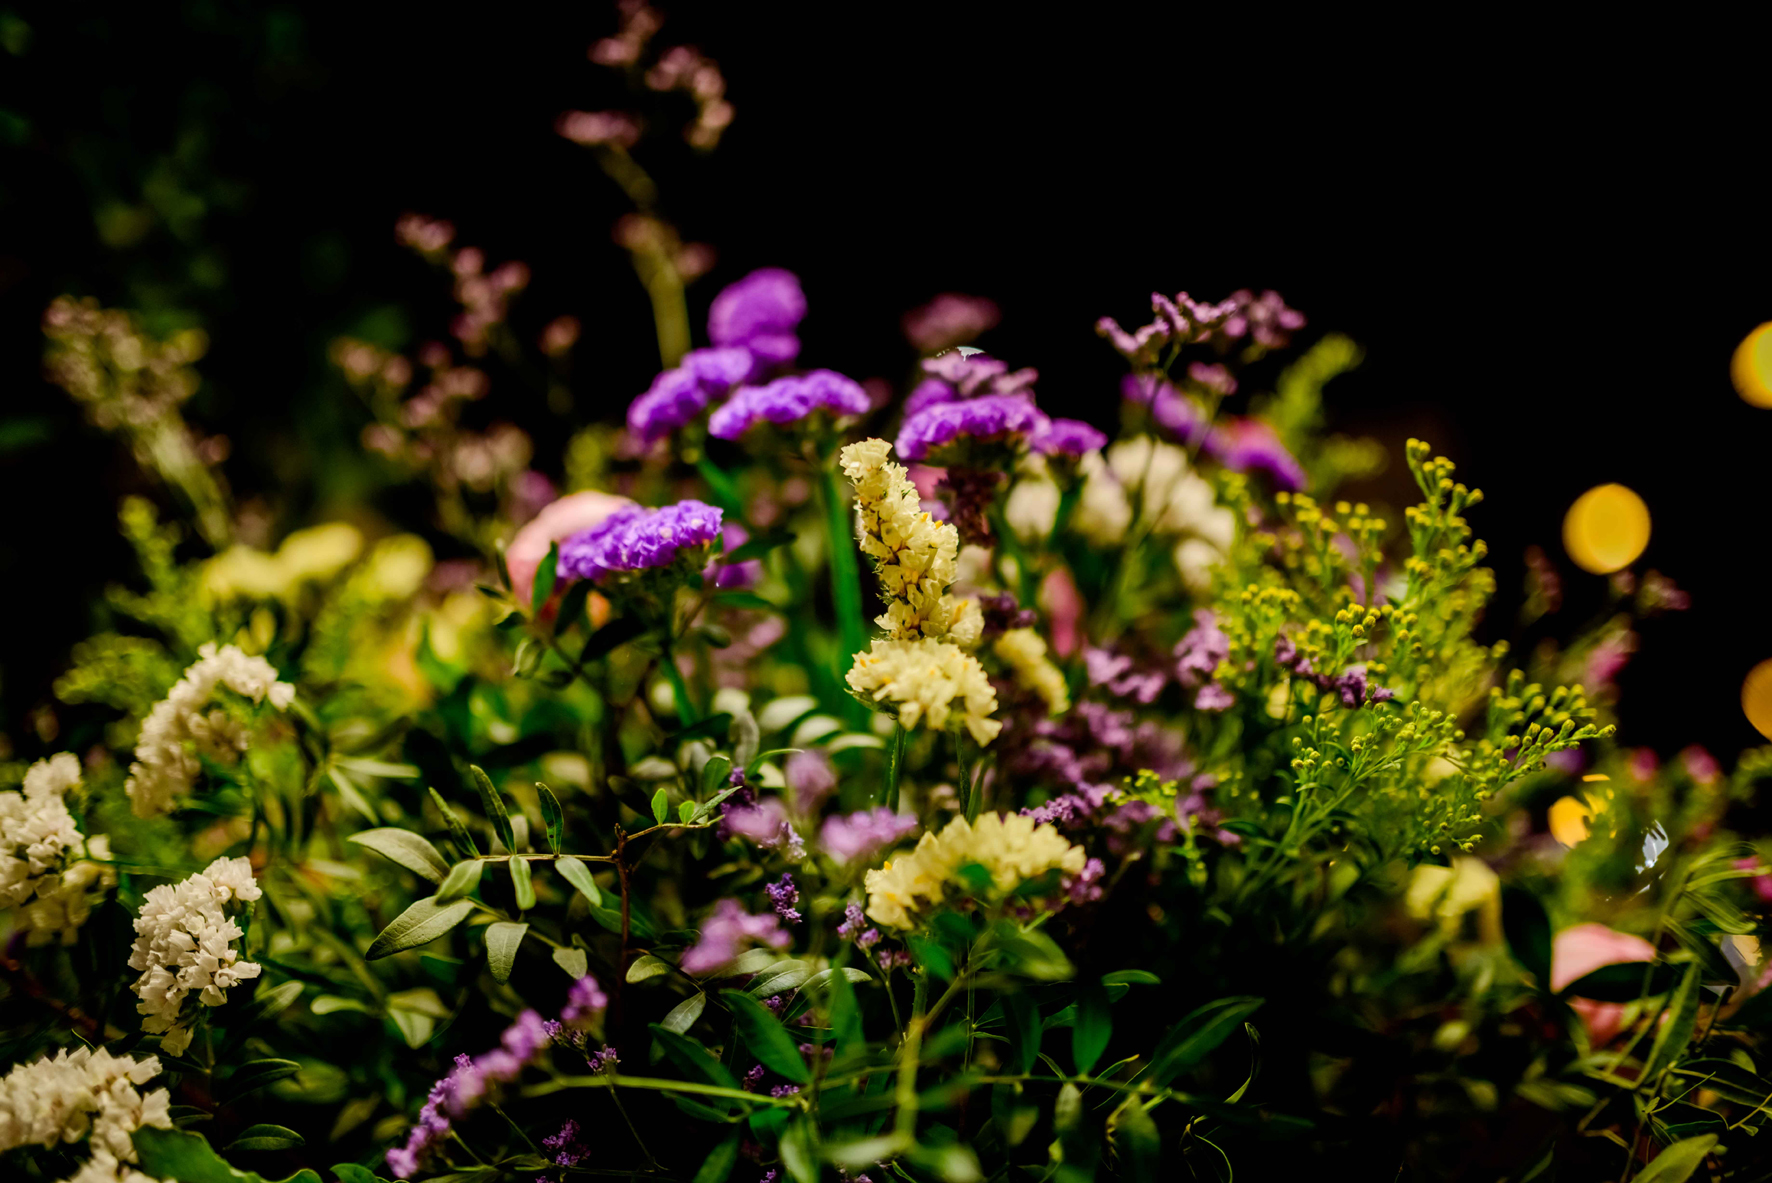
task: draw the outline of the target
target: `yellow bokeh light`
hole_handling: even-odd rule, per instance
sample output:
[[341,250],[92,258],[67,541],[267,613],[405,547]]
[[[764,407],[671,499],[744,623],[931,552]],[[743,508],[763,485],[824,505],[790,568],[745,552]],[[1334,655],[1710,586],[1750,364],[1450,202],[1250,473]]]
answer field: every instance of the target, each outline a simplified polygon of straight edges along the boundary
[[1772,408],[1772,322],[1768,322],[1751,331],[1734,352],[1731,364],[1731,377],[1738,392],[1745,401],[1757,407]]
[[1566,847],[1573,847],[1588,837],[1590,830],[1589,824],[1594,812],[1588,803],[1573,796],[1565,796],[1557,801],[1550,807],[1548,818],[1550,832],[1557,842]]
[[1563,531],[1565,548],[1573,561],[1584,570],[1596,574],[1609,574],[1629,566],[1644,552],[1650,538],[1650,519],[1647,506],[1635,492],[1620,484],[1607,484],[1591,489],[1576,499],[1565,517]]
[[1762,735],[1772,740],[1772,658],[1755,666],[1744,679],[1741,695],[1742,707],[1749,721]]

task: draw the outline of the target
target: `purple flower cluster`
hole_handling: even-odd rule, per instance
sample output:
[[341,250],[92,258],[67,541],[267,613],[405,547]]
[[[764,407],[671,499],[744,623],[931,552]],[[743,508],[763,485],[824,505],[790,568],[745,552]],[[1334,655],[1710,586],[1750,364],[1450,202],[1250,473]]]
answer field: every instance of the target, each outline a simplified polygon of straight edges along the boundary
[[542,1148],[552,1153],[554,1165],[569,1168],[578,1167],[591,1154],[591,1147],[584,1138],[580,1125],[575,1119],[568,1119],[556,1133],[543,1139]]
[[999,323],[1001,315],[996,304],[988,299],[953,293],[943,293],[924,305],[905,314],[901,323],[906,338],[919,352],[932,353],[967,344]]
[[784,873],[779,882],[765,885],[765,892],[775,913],[783,922],[791,924],[801,922],[802,916],[795,906],[800,901],[800,892],[790,873]]
[[742,386],[725,404],[714,411],[709,420],[709,433],[719,439],[736,440],[761,421],[779,425],[799,422],[821,410],[833,417],[864,415],[870,408],[869,396],[857,382],[835,371],[821,370],[779,378],[762,386]]
[[782,849],[789,859],[797,861],[805,856],[804,843],[788,818],[784,804],[779,798],[771,797],[757,802],[753,805],[732,805],[730,799],[723,815],[721,829],[724,834],[746,837],[767,849]]
[[1179,442],[1189,446],[1200,444],[1208,435],[1208,425],[1204,411],[1189,397],[1158,374],[1142,373],[1128,375],[1122,380],[1121,391],[1125,400],[1148,408],[1152,420],[1160,430]]
[[1259,296],[1243,289],[1216,304],[1195,301],[1184,291],[1171,300],[1159,293],[1152,293],[1153,321],[1129,333],[1108,316],[1097,322],[1097,332],[1138,369],[1152,369],[1160,364],[1162,353],[1168,348],[1209,341],[1227,345],[1248,338],[1265,350],[1285,346],[1291,333],[1305,324],[1302,314],[1286,306],[1278,293],[1269,290]]
[[630,432],[643,443],[649,445],[679,429],[695,419],[709,404],[749,378],[756,368],[756,360],[748,349],[734,347],[694,350],[686,354],[678,366],[660,373],[647,391],[629,405],[627,420]]
[[686,973],[695,975],[706,974],[728,965],[737,957],[745,943],[763,944],[778,949],[785,948],[790,942],[789,934],[780,930],[780,919],[772,913],[749,915],[734,899],[726,898],[718,902],[712,915],[703,922],[698,942],[682,955],[679,966]]
[[561,542],[558,567],[560,577],[600,582],[615,575],[670,566],[681,554],[706,547],[722,535],[722,511],[694,499],[657,509],[630,507],[618,510],[598,524]]
[[574,1025],[594,1023],[608,1007],[608,999],[595,978],[589,974],[577,979],[569,991],[566,1004],[560,1015],[562,1023]]
[[[1204,452],[1234,472],[1258,471],[1267,473],[1279,488],[1294,492],[1304,488],[1308,480],[1303,469],[1267,423],[1250,417],[1230,417],[1215,425],[1209,423],[1203,409],[1191,398],[1156,373],[1130,374],[1122,380],[1122,393],[1125,400],[1147,407],[1156,426],[1174,440],[1188,446],[1201,446]],[[1204,385],[1214,385],[1223,392],[1235,391],[1235,381],[1222,366],[1193,364],[1189,375]]]
[[926,376],[907,398],[903,410],[908,418],[935,404],[998,395],[1022,395],[1032,400],[1032,385],[1039,375],[1033,367],[1010,372],[1006,363],[975,350],[961,348],[925,360],[921,365]]
[[854,941],[859,948],[866,950],[879,942],[882,938],[877,928],[871,927],[861,905],[856,902],[850,902],[845,909],[845,920],[837,926],[837,933],[842,939]]
[[1105,866],[1101,859],[1092,857],[1086,861],[1083,871],[1073,876],[1065,876],[1062,886],[1071,904],[1080,905],[1098,900],[1104,895],[1101,881],[1105,876]]
[[433,1086],[405,1145],[388,1150],[386,1158],[390,1171],[398,1179],[409,1178],[418,1172],[429,1151],[449,1134],[452,1122],[465,1116],[493,1086],[514,1081],[526,1066],[551,1042],[546,1024],[534,1010],[524,1010],[502,1036],[500,1046],[477,1057],[458,1055],[450,1072]]
[[1315,671],[1309,658],[1302,655],[1291,638],[1281,635],[1275,640],[1274,655],[1276,663],[1296,676],[1311,682],[1323,689],[1335,691],[1344,707],[1351,709],[1363,704],[1388,701],[1396,697],[1393,690],[1371,684],[1364,666],[1352,666],[1338,676]]
[[886,807],[881,806],[847,815],[832,816],[824,822],[820,835],[820,843],[826,852],[841,864],[866,860],[912,833],[919,826],[916,817],[898,814]]
[[963,437],[976,441],[1008,441],[1042,434],[1051,422],[1025,395],[987,395],[963,401],[934,403],[907,417],[896,440],[897,454],[906,461],[922,461],[931,454]]
[[796,812],[803,817],[812,816],[837,786],[836,775],[827,756],[819,750],[802,750],[789,757],[784,768],[784,778],[792,794]]
[[[1092,701],[1081,701],[1062,717],[1041,719],[1025,728],[1013,719],[997,743],[1005,745],[1002,758],[1006,776],[1058,786],[1087,796],[1080,801],[1054,806],[1061,815],[1081,809],[1083,815],[1092,815],[1116,782],[1145,768],[1165,779],[1179,779],[1193,774],[1193,765],[1184,754],[1180,738],[1154,720],[1136,721],[1133,712]],[[1056,814],[1040,820],[1062,820]]]
[[1233,472],[1265,471],[1279,488],[1289,491],[1299,491],[1306,487],[1307,476],[1302,467],[1280,440],[1272,427],[1260,420],[1244,417],[1233,418],[1214,427],[1205,442],[1205,450]]
[[[703,571],[704,578],[715,587],[723,589],[746,588],[754,585],[761,575],[761,560],[746,560],[735,564],[711,563]],[[723,551],[730,552],[745,544],[750,538],[749,533],[743,526],[733,522],[724,522],[721,533]]]
[[[1174,650],[1178,679],[1187,688],[1200,687],[1211,678],[1218,665],[1229,656],[1230,638],[1217,626],[1215,613],[1208,609],[1199,609],[1194,612],[1195,627],[1185,634]],[[1204,709],[1223,709],[1231,703],[1225,700],[1222,706],[1202,704],[1196,695],[1196,705]],[[1209,702],[1217,703],[1224,699],[1223,693],[1209,697]],[[1202,690],[1202,694],[1212,686],[1208,685]]]
[[807,302],[797,276],[783,268],[765,268],[753,272],[723,290],[712,302],[708,323],[709,339],[717,346],[742,347],[767,367],[789,364],[797,358],[801,347],[796,332],[807,311]]
[[1104,447],[1108,442],[1105,434],[1088,423],[1076,419],[1058,418],[1048,420],[1043,430],[1036,433],[1029,441],[1032,450],[1048,456],[1064,456],[1077,457]]
[[1148,705],[1155,700],[1170,680],[1170,671],[1165,668],[1141,665],[1130,655],[1088,646],[1084,651],[1085,670],[1089,685],[1102,687],[1115,697],[1128,698],[1142,705]]

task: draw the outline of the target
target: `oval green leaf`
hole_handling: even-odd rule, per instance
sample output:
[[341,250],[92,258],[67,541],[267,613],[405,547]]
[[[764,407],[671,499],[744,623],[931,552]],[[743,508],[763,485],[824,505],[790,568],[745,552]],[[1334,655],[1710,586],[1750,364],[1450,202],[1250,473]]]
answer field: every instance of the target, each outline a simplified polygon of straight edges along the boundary
[[758,1001],[742,991],[724,990],[722,994],[733,1016],[734,1026],[759,1062],[795,1084],[810,1083],[811,1075],[796,1043],[783,1027],[778,1018]]
[[433,882],[441,882],[450,870],[449,864],[431,842],[420,836],[398,827],[384,827],[360,832],[351,836],[348,840],[373,850],[399,865]]
[[373,960],[425,944],[443,935],[464,921],[474,908],[472,901],[462,900],[444,905],[437,904],[434,899],[422,899],[410,906],[375,938],[365,955],[366,959]]
[[514,963],[515,957],[529,926],[525,923],[505,921],[499,921],[488,926],[485,933],[486,951],[489,968],[495,980],[501,983],[508,982]]
[[602,906],[602,896],[586,864],[577,858],[568,856],[557,859],[554,864],[556,871],[561,875],[594,906]]

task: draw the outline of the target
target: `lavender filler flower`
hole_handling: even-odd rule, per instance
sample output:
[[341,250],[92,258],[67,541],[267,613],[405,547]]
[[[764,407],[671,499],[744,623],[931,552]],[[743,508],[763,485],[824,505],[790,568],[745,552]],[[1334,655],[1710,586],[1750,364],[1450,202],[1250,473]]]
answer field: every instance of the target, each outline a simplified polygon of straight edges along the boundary
[[863,415],[869,410],[869,399],[861,386],[850,378],[831,370],[816,370],[806,374],[783,377],[759,387],[743,387],[710,416],[709,433],[718,438],[736,440],[761,421],[781,425],[799,422],[822,410],[833,417]]
[[762,944],[779,949],[791,943],[789,934],[780,930],[780,919],[774,914],[750,915],[734,899],[726,898],[718,902],[712,915],[703,922],[699,941],[682,955],[679,966],[687,974],[705,974],[722,968],[736,959],[744,943]]
[[699,349],[686,354],[678,366],[659,374],[649,389],[630,404],[627,416],[629,431],[648,446],[690,423],[715,399],[721,397],[753,374],[757,362],[749,350],[738,347]]
[[979,442],[996,441],[1011,443],[1020,438],[1045,432],[1050,420],[1027,397],[1020,395],[990,395],[963,401],[934,403],[906,419],[894,446],[902,460],[922,461],[935,452],[963,438]]
[[627,573],[672,566],[681,554],[699,568],[708,548],[721,535],[722,511],[697,500],[687,500],[658,509],[631,507],[616,512],[597,525],[571,537],[561,544],[558,569],[562,577],[604,583]]
[[875,854],[905,837],[917,828],[918,823],[915,817],[898,814],[884,806],[843,816],[834,816],[826,820],[820,833],[820,844],[840,864],[869,859]]
[[795,331],[807,312],[806,300],[796,275],[782,268],[765,268],[753,272],[723,290],[711,304],[708,323],[709,337],[716,346],[741,346],[766,365],[783,365],[791,362],[799,355],[800,343]]

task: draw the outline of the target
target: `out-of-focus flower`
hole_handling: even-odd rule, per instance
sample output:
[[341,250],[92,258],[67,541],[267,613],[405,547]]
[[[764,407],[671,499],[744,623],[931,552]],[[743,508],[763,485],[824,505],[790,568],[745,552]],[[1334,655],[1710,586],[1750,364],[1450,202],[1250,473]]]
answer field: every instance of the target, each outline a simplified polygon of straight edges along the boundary
[[274,555],[238,543],[203,565],[202,592],[214,600],[287,598],[307,584],[327,581],[357,558],[363,547],[362,533],[348,523],[334,522],[290,533]]
[[695,975],[709,974],[731,964],[746,945],[759,944],[778,949],[788,947],[790,935],[780,929],[780,918],[772,912],[760,915],[749,915],[734,899],[726,898],[718,902],[712,915],[702,923],[699,941],[682,955],[679,964],[684,973]]
[[769,365],[786,365],[796,359],[800,350],[797,328],[806,315],[807,305],[798,277],[782,268],[764,268],[753,272],[719,292],[711,305],[708,323],[709,338],[716,346],[741,347]]
[[612,585],[628,574],[674,566],[682,558],[695,570],[700,569],[713,542],[721,536],[722,510],[693,499],[655,510],[634,506],[618,509],[596,525],[570,536],[560,546],[559,573],[562,578],[585,579],[601,585]]
[[[1641,937],[1617,931],[1599,923],[1586,923],[1558,932],[1553,940],[1550,990],[1559,992],[1593,971],[1609,965],[1654,961],[1656,948]],[[1569,999],[1571,1006],[1584,1020],[1595,1047],[1605,1045],[1621,1028],[1629,1004],[1602,1002],[1577,997]]]
[[563,315],[552,320],[544,329],[539,339],[539,346],[547,356],[558,358],[569,352],[579,339],[581,332],[581,324],[577,318],[569,315]]
[[[760,560],[752,559],[734,563],[723,563],[716,559],[703,571],[703,576],[716,587],[723,589],[745,588],[754,585],[761,576],[762,565]],[[730,552],[744,545],[750,538],[749,532],[741,525],[734,522],[725,522],[722,526],[722,547],[725,552]]]
[[1469,912],[1479,911],[1480,934],[1486,943],[1496,944],[1501,941],[1500,878],[1482,859],[1463,856],[1454,858],[1448,868],[1425,863],[1417,867],[1409,883],[1405,899],[1409,914],[1419,920],[1435,920],[1443,930],[1454,931]]
[[990,395],[961,401],[933,403],[907,418],[901,429],[895,445],[898,453],[907,460],[940,463],[943,451],[961,440],[972,446],[997,445],[1014,449],[1048,432],[1051,421],[1024,395]]
[[759,387],[742,387],[709,417],[709,433],[717,438],[736,440],[757,423],[766,422],[779,426],[802,421],[820,412],[832,419],[864,415],[870,410],[867,395],[859,384],[841,374],[828,370],[815,370],[806,374],[783,377]]
[[1154,424],[1172,439],[1189,446],[1197,445],[1207,437],[1208,425],[1205,411],[1189,396],[1176,388],[1165,378],[1157,374],[1136,373],[1127,375],[1122,381],[1121,390],[1125,401],[1146,407]]
[[523,1069],[551,1044],[549,1024],[534,1010],[523,1010],[504,1033],[499,1046],[475,1058],[459,1053],[450,1072],[434,1084],[405,1145],[388,1150],[386,1160],[390,1171],[398,1180],[415,1176],[434,1147],[449,1136],[453,1121],[463,1117],[496,1087],[517,1080]]
[[642,443],[650,445],[694,421],[713,400],[720,398],[751,376],[757,365],[757,359],[749,349],[740,347],[719,347],[692,351],[684,356],[679,366],[658,374],[648,390],[630,404],[627,415],[628,430]]
[[721,833],[746,837],[766,849],[780,849],[794,862],[804,857],[804,842],[788,818],[786,808],[780,798],[770,797],[751,804],[734,804],[729,801],[722,816]]
[[628,498],[593,490],[585,490],[562,497],[545,507],[514,535],[505,552],[505,560],[511,579],[513,593],[519,605],[531,602],[536,571],[551,546],[600,525],[614,513],[634,506]]
[[1079,420],[1059,418],[1048,420],[1044,428],[1029,439],[1032,450],[1050,456],[1065,456],[1078,457],[1106,446],[1108,440],[1105,434],[1088,423]]
[[820,845],[833,859],[842,864],[868,860],[881,851],[893,845],[917,829],[918,821],[914,816],[898,814],[883,806],[846,815],[834,816],[826,820],[820,834]]
[[631,148],[640,138],[641,130],[638,120],[628,112],[614,111],[587,112],[583,111],[566,111],[556,119],[555,130],[561,136],[583,146],[614,145],[624,149]]
[[1033,628],[1018,628],[1003,632],[992,644],[992,652],[1014,672],[1016,680],[1042,700],[1048,715],[1062,714],[1070,705],[1068,690],[1062,672],[1047,658],[1047,647],[1043,638]]
[[794,808],[801,817],[810,817],[836,788],[837,779],[828,757],[822,752],[814,749],[796,752],[789,757],[784,768],[784,777],[793,796]]
[[450,222],[414,213],[406,213],[396,221],[395,238],[400,244],[424,254],[433,255],[443,251],[454,240],[455,228]]
[[987,299],[955,293],[943,293],[924,305],[905,314],[901,322],[905,337],[921,353],[933,353],[968,344],[1000,322],[1000,313],[996,304]]
[[95,904],[118,882],[115,869],[105,864],[110,856],[108,838],[103,835],[83,837],[66,805],[65,794],[81,782],[80,764],[73,754],[64,752],[33,764],[25,773],[20,791],[0,792],[0,907],[22,907],[21,919],[30,944],[73,943]]
[[1303,469],[1282,443],[1272,427],[1260,420],[1244,417],[1227,420],[1213,427],[1205,442],[1205,450],[1230,469],[1238,472],[1259,471],[1267,473],[1278,488],[1294,492],[1304,489],[1309,480]]
[[865,880],[869,897],[867,915],[879,923],[902,929],[914,927],[919,916],[943,902],[950,888],[972,897],[979,885],[961,872],[964,867],[975,864],[986,872],[986,901],[1006,896],[1024,883],[1056,869],[1074,876],[1085,871],[1086,851],[1068,842],[1052,827],[1018,814],[1002,815],[995,812],[982,814],[974,824],[957,817],[938,833],[925,833],[915,850],[869,872]]

